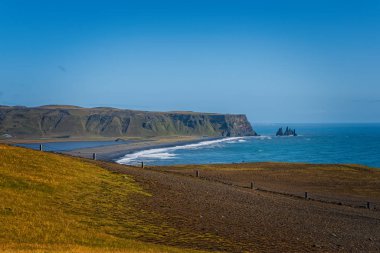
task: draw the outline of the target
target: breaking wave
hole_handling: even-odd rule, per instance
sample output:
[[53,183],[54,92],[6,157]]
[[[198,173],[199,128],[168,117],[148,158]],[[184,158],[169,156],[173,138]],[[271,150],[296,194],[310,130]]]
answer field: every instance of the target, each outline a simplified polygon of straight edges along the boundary
[[128,154],[116,161],[117,163],[124,164],[130,164],[139,160],[148,159],[174,159],[176,155],[172,151],[181,150],[198,149],[208,147],[217,146],[223,143],[232,143],[245,142],[247,137],[230,137],[228,138],[219,139],[215,140],[203,141],[198,143],[182,145],[178,146],[161,148],[156,148],[145,150],[139,151],[134,153]]

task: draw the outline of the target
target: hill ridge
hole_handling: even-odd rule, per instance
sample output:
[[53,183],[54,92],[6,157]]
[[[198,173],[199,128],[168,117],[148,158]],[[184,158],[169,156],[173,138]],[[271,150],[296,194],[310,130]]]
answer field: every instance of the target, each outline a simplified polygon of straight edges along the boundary
[[251,136],[256,134],[251,125],[244,114],[228,114],[187,112],[160,112],[140,111],[125,109],[99,107],[93,108],[86,108],[68,105],[46,105],[37,107],[22,107],[18,106],[0,107],[0,135],[7,134],[17,138],[54,137],[66,136],[73,137],[94,137],[98,136],[111,137],[124,137],[128,136],[135,137],[171,136],[175,135],[192,136],[208,136],[213,137],[236,136]]

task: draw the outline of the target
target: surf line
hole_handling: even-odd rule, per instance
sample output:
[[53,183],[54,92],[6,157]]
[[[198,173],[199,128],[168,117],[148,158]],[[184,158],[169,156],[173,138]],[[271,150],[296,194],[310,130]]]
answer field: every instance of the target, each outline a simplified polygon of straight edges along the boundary
[[151,159],[173,159],[176,155],[170,152],[178,150],[197,149],[215,145],[226,142],[229,143],[238,142],[248,137],[228,137],[226,138],[218,139],[214,140],[202,141],[197,143],[181,145],[173,146],[174,147],[156,148],[148,149],[128,154],[115,161],[120,164],[129,164],[137,160],[146,158]]

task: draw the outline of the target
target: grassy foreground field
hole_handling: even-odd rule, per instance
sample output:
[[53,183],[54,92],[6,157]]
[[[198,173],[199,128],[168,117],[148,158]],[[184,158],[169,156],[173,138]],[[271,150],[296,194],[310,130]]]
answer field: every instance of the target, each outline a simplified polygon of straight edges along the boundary
[[[167,166],[141,168],[100,161],[96,161],[8,146],[0,144],[0,252],[200,252],[197,250],[233,252],[380,252],[380,170],[353,165],[327,165],[267,163]],[[304,191],[311,193],[309,200],[301,197]],[[343,203],[330,203],[329,198],[337,199]],[[371,208],[366,208],[367,200],[372,202]],[[199,177],[194,176],[197,169],[200,173]],[[253,180],[256,188],[249,187]]]
[[[169,217],[168,223],[180,230],[190,227],[192,231],[206,231],[224,238],[223,243],[210,241],[205,244],[194,239],[193,245],[230,252],[380,252],[380,214],[379,210],[380,170],[356,165],[333,165],[274,163],[260,163],[168,166],[150,167],[143,169],[127,167],[121,165],[98,162],[101,166],[116,172],[132,175],[139,184],[152,193],[152,197],[139,202],[143,209],[161,213]],[[303,197],[304,191],[309,191],[309,199]],[[367,201],[371,201],[371,209],[366,208]],[[250,188],[251,181],[255,182],[255,189]],[[196,170],[200,172],[196,178]]]
[[[158,241],[167,234],[175,234],[179,232],[162,222],[156,223],[163,219],[157,214],[136,209],[131,196],[139,195],[143,198],[150,198],[149,194],[142,190],[131,177],[110,172],[84,160],[59,155],[3,145],[0,145],[0,252],[67,252],[194,252],[196,251],[154,244],[146,241]],[[200,235],[190,234],[185,236],[191,237]],[[156,224],[149,222],[154,219]],[[143,237],[145,242],[138,240]]]
[[200,171],[200,177],[207,180],[220,182],[241,187],[250,187],[250,182],[254,183],[255,188],[281,193],[286,193],[298,196],[303,196],[304,192],[308,192],[310,198],[338,202],[345,204],[365,206],[367,201],[377,205],[380,209],[380,169],[366,167],[360,165],[326,164],[282,163],[276,162],[259,162],[255,163],[223,164],[187,165],[180,165],[165,167],[154,167],[151,169],[190,176],[195,176],[195,170]]

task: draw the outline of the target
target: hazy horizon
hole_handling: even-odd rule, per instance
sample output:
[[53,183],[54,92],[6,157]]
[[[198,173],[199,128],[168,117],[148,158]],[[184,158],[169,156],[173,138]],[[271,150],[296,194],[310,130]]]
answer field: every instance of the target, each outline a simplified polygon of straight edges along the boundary
[[190,111],[246,114],[251,123],[291,122],[296,123],[380,123],[380,73],[378,69],[380,65],[380,1],[317,1],[313,2],[297,1],[233,1],[193,1],[184,3],[176,1],[149,1],[139,2],[123,1],[93,2],[89,4],[72,1],[66,1],[59,4],[49,1],[5,1],[0,2],[0,104],[8,105],[37,106],[49,104],[63,104],[87,107],[107,107],[151,111]]

